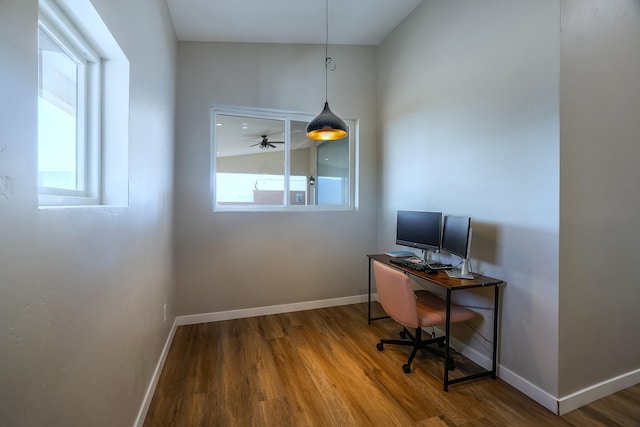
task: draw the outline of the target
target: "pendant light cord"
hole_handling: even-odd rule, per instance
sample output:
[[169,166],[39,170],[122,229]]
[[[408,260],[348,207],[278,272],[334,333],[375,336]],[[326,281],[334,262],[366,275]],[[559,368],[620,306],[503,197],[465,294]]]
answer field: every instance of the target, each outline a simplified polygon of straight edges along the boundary
[[328,102],[328,71],[335,71],[336,67],[335,61],[333,62],[332,58],[328,56],[328,50],[329,28],[329,16],[328,18],[329,10],[329,0],[326,0],[326,15],[325,13],[326,21],[325,20],[326,27],[325,50],[325,102]]

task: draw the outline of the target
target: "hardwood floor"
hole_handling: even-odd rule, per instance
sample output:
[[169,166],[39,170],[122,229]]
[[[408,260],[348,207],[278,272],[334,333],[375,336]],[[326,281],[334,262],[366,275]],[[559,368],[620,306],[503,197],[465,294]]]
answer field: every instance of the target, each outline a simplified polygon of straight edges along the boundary
[[[640,384],[559,417],[555,415],[501,380],[486,378],[450,386],[448,393],[442,390],[442,361],[428,352],[419,352],[412,366],[412,373],[404,374],[401,369],[410,349],[387,345],[382,353],[374,347],[381,337],[395,337],[400,328],[393,320],[381,320],[366,325],[366,303],[345,306],[178,327],[146,418],[144,426],[506,426],[640,426]],[[473,370],[475,364],[456,354],[457,369],[450,374],[454,377]]]

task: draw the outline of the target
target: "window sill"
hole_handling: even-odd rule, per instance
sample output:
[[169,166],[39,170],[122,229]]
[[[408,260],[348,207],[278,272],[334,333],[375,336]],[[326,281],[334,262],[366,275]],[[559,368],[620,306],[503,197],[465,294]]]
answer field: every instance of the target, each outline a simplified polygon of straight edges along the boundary
[[295,206],[296,205],[289,206],[249,206],[245,205],[237,206],[232,206],[226,205],[224,206],[216,206],[211,210],[215,213],[220,212],[301,212],[342,212],[355,211],[356,209],[351,206],[325,206],[311,205]]
[[62,196],[46,195],[38,195],[39,208],[55,208],[74,207],[101,206],[100,200],[96,198],[84,197]]

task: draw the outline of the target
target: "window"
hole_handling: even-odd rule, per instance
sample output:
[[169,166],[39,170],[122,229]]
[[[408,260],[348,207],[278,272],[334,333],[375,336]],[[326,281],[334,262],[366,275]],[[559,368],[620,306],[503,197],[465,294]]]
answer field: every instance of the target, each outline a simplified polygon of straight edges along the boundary
[[313,115],[262,109],[212,106],[212,203],[214,211],[314,209],[335,210],[352,209],[355,205],[355,165],[356,125],[355,121],[345,120],[350,129],[349,136],[337,141],[317,141],[306,138],[306,127]]
[[99,199],[98,189],[100,133],[99,124],[101,99],[100,58],[81,35],[74,28],[61,12],[48,3],[41,3],[38,31],[39,72],[38,123],[38,186],[40,195],[59,196],[67,199],[74,198],[84,204],[96,204]]
[[71,0],[40,0],[38,22],[38,188],[40,206],[96,205],[124,206],[128,204],[128,139],[129,107],[129,62],[95,9],[90,2],[79,2]]

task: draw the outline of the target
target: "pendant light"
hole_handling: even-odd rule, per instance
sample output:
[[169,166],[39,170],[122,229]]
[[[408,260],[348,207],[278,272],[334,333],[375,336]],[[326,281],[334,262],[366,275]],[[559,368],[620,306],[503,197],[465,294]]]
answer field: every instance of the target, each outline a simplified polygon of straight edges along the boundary
[[327,77],[330,65],[334,65],[331,71],[335,71],[335,64],[328,55],[328,0],[326,0],[326,32],[325,55],[325,103],[323,111],[311,121],[306,128],[307,136],[312,139],[317,140],[334,140],[343,138],[348,135],[347,127],[344,121],[337,116],[330,110],[328,102]]

